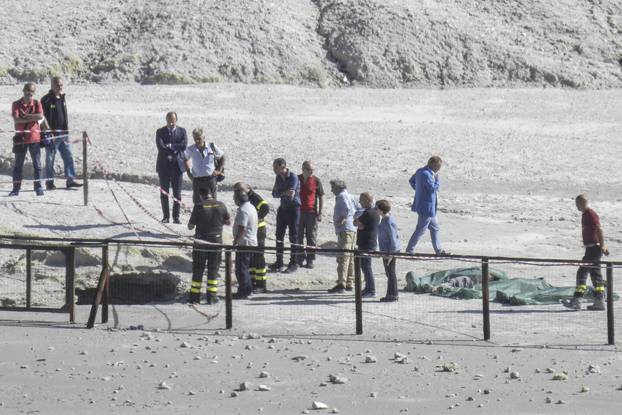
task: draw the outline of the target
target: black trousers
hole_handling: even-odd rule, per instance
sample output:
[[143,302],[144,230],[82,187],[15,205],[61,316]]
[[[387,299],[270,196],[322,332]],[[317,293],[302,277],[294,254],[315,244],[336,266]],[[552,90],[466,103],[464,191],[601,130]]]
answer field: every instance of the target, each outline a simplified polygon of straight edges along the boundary
[[[304,246],[304,239],[306,235],[306,245],[315,247],[317,244],[317,230],[318,226],[317,221],[317,214],[314,212],[301,212],[297,233],[297,243]],[[313,262],[315,259],[315,250],[307,248],[300,251],[299,260],[299,265],[301,265],[305,258],[309,262]]]
[[208,191],[211,195],[213,199],[217,199],[217,181],[215,176],[205,176],[203,177],[194,177],[192,182],[193,188],[193,203],[196,204],[200,202],[200,189],[204,189]]
[[[172,186],[172,194],[174,198],[181,201],[181,191],[183,176],[176,164],[171,166],[158,172],[160,188],[170,194],[171,194],[170,190]],[[169,201],[169,196],[161,193],[160,195],[163,218],[170,218]],[[180,206],[179,202],[175,201],[173,203],[173,218],[179,218],[180,212]]]
[[[221,249],[212,247],[208,244],[195,243],[192,254],[193,260],[193,271],[192,280],[189,298],[191,302],[199,302],[204,271],[207,264],[207,294],[217,296],[217,284],[220,277],[219,270],[221,262]],[[199,239],[218,244],[222,244],[222,237],[208,236]]]
[[299,217],[300,219],[300,208],[296,206],[291,207],[279,207],[277,211],[276,224],[276,249],[276,261],[277,265],[282,266],[283,264],[284,240],[286,229],[289,233],[289,240],[291,248],[290,264],[296,264],[296,245],[298,241],[297,236]]
[[396,260],[394,257],[388,265],[387,260],[383,258],[383,263],[385,271],[387,278],[387,287],[386,298],[398,298],[398,292],[396,270]]
[[586,247],[584,258],[581,260],[588,262],[592,262],[592,264],[587,266],[580,266],[577,271],[575,297],[582,297],[585,293],[587,289],[586,283],[588,274],[591,276],[592,283],[597,297],[602,297],[604,292],[604,284],[601,269],[600,261],[602,257],[602,250],[600,246]]
[[[258,282],[267,280],[267,272],[266,267],[265,256],[263,251],[259,251],[251,254],[251,258],[250,271],[252,279]],[[257,228],[257,237],[258,247],[264,247],[266,239],[267,234],[266,229],[265,225]],[[265,288],[265,283],[258,283],[263,287]]]

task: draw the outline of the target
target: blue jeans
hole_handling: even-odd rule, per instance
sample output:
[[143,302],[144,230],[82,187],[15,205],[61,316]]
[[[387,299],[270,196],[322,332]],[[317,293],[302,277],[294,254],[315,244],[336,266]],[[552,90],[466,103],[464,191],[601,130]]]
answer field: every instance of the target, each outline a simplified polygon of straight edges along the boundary
[[372,268],[372,258],[368,256],[360,256],[360,264],[361,268],[364,278],[365,282],[365,286],[364,291],[366,292],[375,293],[375,283]]
[[19,151],[15,153],[15,163],[12,176],[13,180],[13,190],[18,191],[20,190],[23,177],[23,167],[27,152],[29,152],[31,157],[34,173],[34,189],[41,188],[41,172],[40,149],[40,143],[34,143],[32,144],[25,144],[23,147],[23,151]]
[[300,250],[296,247],[297,241],[297,235],[298,225],[300,218],[300,209],[297,205],[290,207],[279,207],[277,211],[276,224],[276,249],[276,262],[279,266],[283,266],[284,239],[286,230],[288,230],[290,246],[291,246],[290,264],[297,264],[297,256],[296,252]]
[[436,254],[442,251],[439,233],[440,229],[437,220],[435,216],[430,217],[428,216],[419,215],[418,218],[417,226],[410,239],[406,251],[408,253],[413,253],[416,246],[420,238],[424,235],[425,231],[429,229],[433,247]]
[[62,158],[64,166],[64,174],[68,183],[71,183],[75,178],[75,168],[71,148],[71,144],[69,143],[67,135],[60,135],[53,138],[51,145],[45,147],[46,151],[46,176],[47,182],[53,182],[54,178],[54,165],[56,153],[58,151]]

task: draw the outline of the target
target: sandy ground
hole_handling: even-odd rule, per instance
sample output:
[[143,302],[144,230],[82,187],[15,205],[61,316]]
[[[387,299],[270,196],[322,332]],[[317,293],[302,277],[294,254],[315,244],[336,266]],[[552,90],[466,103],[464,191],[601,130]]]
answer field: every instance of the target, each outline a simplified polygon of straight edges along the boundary
[[[427,413],[459,404],[453,411],[496,411],[507,407],[518,413],[615,413],[620,409],[620,356],[617,347],[606,347],[604,313],[567,313],[558,306],[508,307],[492,305],[492,342],[483,342],[479,301],[455,301],[403,293],[396,305],[365,301],[365,335],[355,337],[353,297],[322,294],[335,280],[334,257],[319,258],[316,270],[302,270],[292,277],[278,276],[269,281],[274,291],[234,305],[234,333],[224,331],[224,305],[199,307],[211,320],[180,303],[114,307],[110,322],[92,331],[82,330],[89,307],[78,306],[77,325],[67,325],[65,315],[0,312],[3,329],[0,412],[152,412],[195,413],[212,407],[222,413],[294,413],[309,410],[314,399],[345,413]],[[267,197],[272,183],[271,160],[279,155],[288,159],[296,171],[304,159],[314,160],[321,179],[344,178],[353,194],[367,190],[392,202],[404,244],[415,224],[407,178],[434,153],[445,158],[440,199],[443,243],[454,253],[580,258],[579,216],[572,204],[577,193],[587,191],[601,217],[613,261],[622,259],[621,211],[619,159],[620,91],[504,90],[407,91],[365,90],[331,91],[290,87],[222,85],[185,87],[67,86],[73,128],[87,129],[94,141],[89,158],[112,172],[154,177],[154,133],[167,110],[176,110],[184,127],[206,126],[209,136],[229,154],[227,184],[246,179]],[[27,185],[17,199],[0,196],[3,212],[0,233],[76,237],[105,237],[183,240],[189,233],[183,225],[161,226],[157,188],[142,183],[91,181],[91,206],[82,206],[81,191],[56,190],[38,199]],[[115,272],[157,272],[167,269],[161,261],[175,253],[187,267],[189,253],[150,249],[151,255],[132,247],[112,251]],[[36,263],[35,299],[38,305],[62,305],[62,268]],[[516,276],[541,277],[556,285],[574,285],[574,267],[491,264]],[[406,271],[427,272],[450,267],[478,265],[449,260],[440,262],[397,263],[401,287]],[[23,295],[23,276],[2,270],[2,295]],[[229,395],[243,381],[270,386],[271,390],[240,392],[234,399]],[[329,215],[320,225],[320,245],[335,241]],[[92,284],[97,276],[97,266],[77,268],[81,284]],[[2,87],[0,105],[7,108],[19,88]],[[319,386],[337,372],[350,379],[345,385]],[[452,361],[461,365],[458,374],[435,371],[437,366]],[[390,360],[395,352],[410,354],[410,363],[403,365]],[[374,264],[379,293],[384,290],[384,276],[379,263]],[[265,339],[238,340],[234,337],[253,332],[263,334]],[[8,193],[10,177],[0,175],[0,189]],[[554,373],[568,371],[568,381],[551,381]],[[0,146],[4,158],[11,158],[8,138]],[[2,260],[19,258],[20,252],[4,250]],[[221,198],[233,209],[230,192],[221,192]],[[367,353],[377,357],[377,363],[362,364]],[[508,367],[520,373],[520,379],[510,381]],[[430,252],[429,240],[425,239],[417,251]],[[599,366],[600,373],[587,374],[589,365]],[[270,378],[256,379],[262,369],[270,372]],[[3,126],[12,126],[6,113],[0,119]],[[292,362],[291,356],[308,355],[304,361]],[[332,211],[333,197],[327,196],[327,212]],[[191,274],[174,269],[186,282]],[[161,380],[172,389],[156,389]],[[179,348],[184,340],[194,347]],[[145,330],[126,330],[140,324]],[[132,223],[128,226],[120,206]],[[622,333],[619,316],[615,328]]]

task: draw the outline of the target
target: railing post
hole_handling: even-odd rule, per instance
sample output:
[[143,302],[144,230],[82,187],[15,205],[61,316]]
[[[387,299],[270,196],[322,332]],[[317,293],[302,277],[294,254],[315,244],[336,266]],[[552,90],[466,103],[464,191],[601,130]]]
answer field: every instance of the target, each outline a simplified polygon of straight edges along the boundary
[[71,323],[75,323],[75,299],[74,295],[75,287],[75,247],[72,246],[65,249],[66,271],[66,305],[68,308]]
[[490,340],[490,319],[489,296],[489,265],[488,258],[482,258],[482,301],[483,323],[483,328],[484,340]]
[[607,263],[606,266],[607,292],[607,318],[608,340],[608,345],[615,345],[614,313],[613,296],[614,289],[613,284],[613,267],[611,263]]
[[83,192],[84,206],[88,206],[88,194],[89,190],[88,181],[88,170],[87,153],[88,155],[87,149],[87,145],[88,141],[86,136],[83,136],[82,144],[83,154],[82,166],[83,172]]
[[232,294],[232,254],[231,250],[226,250],[225,257],[225,304],[226,324],[226,328],[230,330],[233,326],[232,313],[232,305],[233,301]]
[[359,252],[357,250],[354,257],[355,277],[355,288],[354,286],[355,294],[355,308],[356,330],[356,335],[362,335],[363,333],[362,303],[361,280],[361,269]]
[[102,296],[102,312],[101,323],[108,323],[108,317],[109,291],[109,282],[110,278],[109,269],[109,247],[107,243],[102,246],[102,271],[108,271],[108,278],[106,278]]
[[26,251],[26,308],[29,309],[31,308],[31,302],[32,280],[32,252],[31,248],[27,248]]

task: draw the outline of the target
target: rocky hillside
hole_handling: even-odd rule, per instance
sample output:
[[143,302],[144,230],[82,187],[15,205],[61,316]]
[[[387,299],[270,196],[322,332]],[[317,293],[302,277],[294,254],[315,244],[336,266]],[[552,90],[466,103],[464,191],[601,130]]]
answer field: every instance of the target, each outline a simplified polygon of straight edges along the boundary
[[128,82],[172,84],[202,82],[280,83],[327,86],[359,85],[371,87],[423,87],[554,86],[578,88],[599,88],[622,87],[622,2],[618,0],[387,0],[98,0],[42,0],[35,2],[0,0],[3,35],[0,39],[0,83],[8,84],[29,80],[41,82],[56,72],[76,81],[95,82]]

